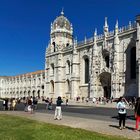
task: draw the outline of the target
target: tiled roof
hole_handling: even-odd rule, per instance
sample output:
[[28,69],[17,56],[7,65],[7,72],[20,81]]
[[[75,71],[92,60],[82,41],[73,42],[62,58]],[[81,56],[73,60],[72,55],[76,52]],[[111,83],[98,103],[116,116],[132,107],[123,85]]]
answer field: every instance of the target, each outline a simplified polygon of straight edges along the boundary
[[13,78],[11,77],[16,78],[22,76],[29,76],[38,74],[45,73],[45,70],[38,70],[38,71],[27,73],[14,76],[0,76],[2,78]]

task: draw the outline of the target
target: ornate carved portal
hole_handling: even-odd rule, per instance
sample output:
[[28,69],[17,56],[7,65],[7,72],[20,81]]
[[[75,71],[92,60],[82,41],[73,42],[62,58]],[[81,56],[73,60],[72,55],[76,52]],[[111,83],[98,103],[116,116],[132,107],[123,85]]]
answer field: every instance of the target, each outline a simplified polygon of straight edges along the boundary
[[111,74],[107,72],[104,72],[99,75],[99,76],[102,88],[103,88],[103,93],[104,91],[103,96],[105,97],[109,99],[110,99],[111,95]]

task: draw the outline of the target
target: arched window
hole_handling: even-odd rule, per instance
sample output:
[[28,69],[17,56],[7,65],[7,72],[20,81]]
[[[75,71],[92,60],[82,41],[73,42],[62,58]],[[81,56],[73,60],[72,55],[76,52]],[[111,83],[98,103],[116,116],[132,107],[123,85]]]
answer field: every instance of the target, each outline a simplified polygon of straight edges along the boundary
[[54,75],[54,64],[51,64],[50,74],[53,75]]
[[66,74],[70,74],[70,62],[69,59],[66,63]]
[[56,51],[55,46],[55,42],[52,43],[54,50],[53,49],[54,53]]
[[87,58],[85,58],[85,83],[88,83],[89,81],[89,59]]
[[109,67],[109,56],[107,56],[105,57],[106,67],[110,68]]
[[52,81],[50,82],[51,86],[51,93],[54,93],[54,81]]
[[66,46],[67,48],[69,45],[69,43],[67,43]]
[[136,47],[132,47],[134,48],[131,48],[130,53],[130,78],[132,79],[136,79]]

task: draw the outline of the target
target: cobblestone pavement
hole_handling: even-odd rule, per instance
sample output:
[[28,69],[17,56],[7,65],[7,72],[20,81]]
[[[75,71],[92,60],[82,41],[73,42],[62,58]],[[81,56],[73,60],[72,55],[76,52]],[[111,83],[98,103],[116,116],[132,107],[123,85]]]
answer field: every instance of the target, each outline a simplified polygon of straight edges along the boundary
[[47,113],[47,110],[46,113],[40,113],[36,112],[32,114],[27,113],[29,112],[19,111],[0,111],[0,114],[8,114],[16,116],[20,116],[35,120],[41,121],[43,122],[50,123],[54,124],[61,125],[69,126],[75,128],[80,128],[84,129],[101,133],[109,135],[114,135],[129,138],[129,139],[140,140],[140,131],[135,132],[134,130],[133,132],[134,124],[130,123],[130,125],[127,121],[127,124],[126,129],[120,130],[118,128],[118,123],[116,122],[102,121],[90,119],[80,118],[79,117],[65,116],[63,114],[63,116],[62,120],[54,120],[54,115],[52,114]]

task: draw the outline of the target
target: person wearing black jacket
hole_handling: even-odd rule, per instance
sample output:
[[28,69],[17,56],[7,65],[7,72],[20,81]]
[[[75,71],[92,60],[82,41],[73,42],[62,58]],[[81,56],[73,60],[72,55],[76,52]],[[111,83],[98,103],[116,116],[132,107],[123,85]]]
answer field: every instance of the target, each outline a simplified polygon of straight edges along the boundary
[[138,97],[136,101],[135,110],[135,114],[136,122],[135,129],[138,130],[140,119],[140,97]]
[[57,98],[56,105],[55,114],[54,119],[57,120],[61,120],[62,118],[62,114],[61,105],[63,102],[60,96]]

